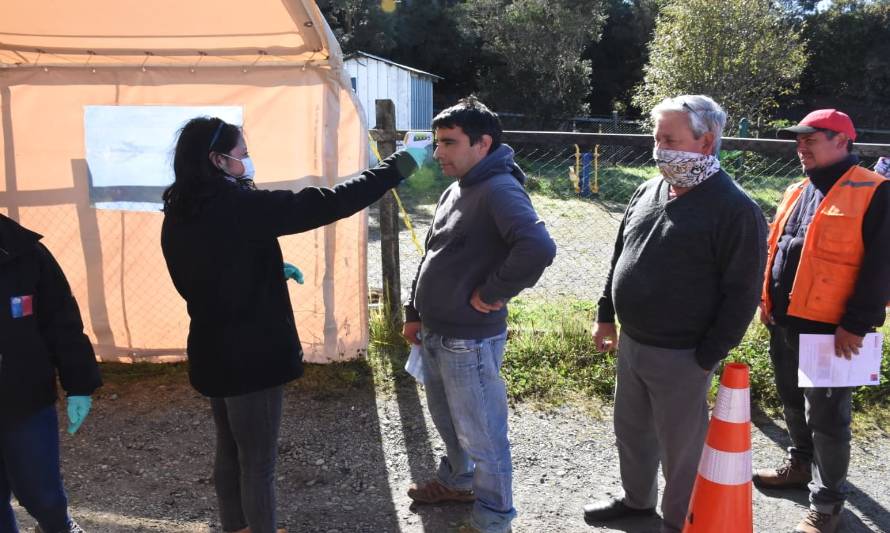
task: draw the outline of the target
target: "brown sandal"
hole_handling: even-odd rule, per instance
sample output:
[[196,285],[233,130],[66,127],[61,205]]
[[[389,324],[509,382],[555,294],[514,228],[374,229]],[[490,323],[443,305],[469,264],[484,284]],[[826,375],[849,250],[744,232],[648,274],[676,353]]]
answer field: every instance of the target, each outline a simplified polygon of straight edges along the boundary
[[437,480],[432,480],[422,485],[412,485],[407,492],[408,496],[417,503],[434,504],[448,502],[459,502],[463,503],[475,501],[475,496],[472,490],[457,490],[447,487]]

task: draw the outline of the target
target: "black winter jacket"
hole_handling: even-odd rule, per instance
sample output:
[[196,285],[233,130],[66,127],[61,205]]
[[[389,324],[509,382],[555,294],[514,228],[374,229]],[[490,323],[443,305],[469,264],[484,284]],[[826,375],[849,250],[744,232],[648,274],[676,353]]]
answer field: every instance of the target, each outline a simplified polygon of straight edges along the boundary
[[27,229],[5,216],[0,215],[0,428],[13,426],[56,401],[56,376],[58,372],[62,387],[69,396],[89,396],[102,384],[93,349],[83,330],[83,325],[79,310],[63,272],[47,248],[40,243],[41,235]]
[[[851,155],[838,163],[807,172],[810,181],[791,213],[778,242],[778,248],[769,274],[771,296],[773,303],[773,318],[776,324],[790,329],[797,333],[834,333],[838,324],[829,324],[787,315],[791,291],[800,261],[806,233],[823,199],[840,178],[852,167],[860,162],[858,156]],[[847,302],[845,312],[839,325],[856,335],[863,336],[883,324],[886,317],[885,303],[890,299],[890,213],[890,180],[879,185],[862,220],[862,238],[866,248],[854,291]]]
[[302,375],[302,350],[282,268],[283,260],[277,237],[315,229],[351,215],[370,205],[417,167],[406,152],[400,152],[383,161],[381,165],[333,188],[308,187],[296,192],[286,191],[248,190],[222,178],[206,185],[202,202],[197,215],[182,216],[166,212],[161,235],[162,250],[174,285],[186,302],[191,321],[187,344],[190,380],[196,390],[208,397],[226,397],[240,395],[284,384]]

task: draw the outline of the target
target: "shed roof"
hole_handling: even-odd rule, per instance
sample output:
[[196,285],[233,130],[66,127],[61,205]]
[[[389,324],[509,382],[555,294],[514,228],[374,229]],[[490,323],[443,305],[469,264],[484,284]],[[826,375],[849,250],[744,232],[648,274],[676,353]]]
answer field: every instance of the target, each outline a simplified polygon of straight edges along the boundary
[[386,63],[393,66],[425,76],[433,78],[435,81],[443,79],[442,77],[434,74],[401,64],[395,62],[375,55],[360,51],[347,54],[344,58],[345,61],[359,57],[365,57]]

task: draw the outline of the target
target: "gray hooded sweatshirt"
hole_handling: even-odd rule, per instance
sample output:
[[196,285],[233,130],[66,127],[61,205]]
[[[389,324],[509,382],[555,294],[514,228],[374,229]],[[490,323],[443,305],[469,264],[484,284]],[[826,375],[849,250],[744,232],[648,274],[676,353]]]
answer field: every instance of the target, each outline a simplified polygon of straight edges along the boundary
[[432,224],[426,238],[426,251],[414,279],[406,307],[406,321],[422,321],[425,327],[441,335],[464,339],[480,339],[498,335],[506,330],[507,307],[486,314],[476,311],[470,304],[471,295],[476,288],[480,288],[480,296],[485,303],[505,302],[524,289],[534,285],[555,256],[556,246],[534,209],[523,185],[526,176],[515,163],[513,149],[506,145],[500,145],[459,180],[449,186],[440,197]]

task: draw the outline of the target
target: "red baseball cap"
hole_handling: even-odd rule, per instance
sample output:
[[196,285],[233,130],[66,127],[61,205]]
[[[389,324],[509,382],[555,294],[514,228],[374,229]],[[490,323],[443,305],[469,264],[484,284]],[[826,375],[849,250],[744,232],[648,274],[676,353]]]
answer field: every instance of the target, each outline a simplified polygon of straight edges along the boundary
[[[778,134],[782,137],[792,137],[797,134],[802,133],[813,133],[822,130],[828,130],[846,134],[851,141],[855,141],[856,137],[856,132],[852,121],[848,115],[835,109],[820,109],[810,113],[803,118],[798,125],[786,128],[780,129]],[[786,132],[793,135],[781,135]]]

